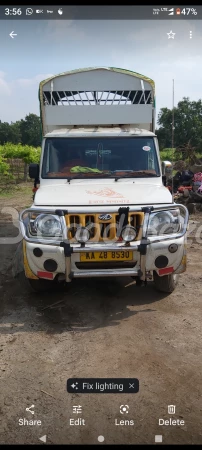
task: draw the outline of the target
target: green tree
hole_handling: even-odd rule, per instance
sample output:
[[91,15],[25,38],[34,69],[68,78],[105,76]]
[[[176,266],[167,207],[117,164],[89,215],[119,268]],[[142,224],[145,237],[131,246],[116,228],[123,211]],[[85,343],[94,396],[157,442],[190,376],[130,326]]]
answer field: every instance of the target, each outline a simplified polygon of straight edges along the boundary
[[40,119],[37,115],[33,114],[29,114],[23,119],[19,122],[20,129],[21,135],[21,141],[22,145],[27,145],[35,147],[37,147],[41,145],[41,123]]
[[13,142],[11,143],[16,144],[20,143],[21,139],[21,135],[20,130],[19,123],[11,123],[11,124],[4,122],[4,123],[0,121],[0,145],[2,145],[8,142]]
[[[188,98],[184,97],[178,104],[174,109],[174,147],[181,147],[188,144],[196,148],[196,150],[200,150],[202,146],[202,100],[192,101]],[[158,136],[160,149],[163,149],[165,147],[172,147],[172,109],[162,108],[158,116],[158,122],[159,128],[156,132],[157,136]]]

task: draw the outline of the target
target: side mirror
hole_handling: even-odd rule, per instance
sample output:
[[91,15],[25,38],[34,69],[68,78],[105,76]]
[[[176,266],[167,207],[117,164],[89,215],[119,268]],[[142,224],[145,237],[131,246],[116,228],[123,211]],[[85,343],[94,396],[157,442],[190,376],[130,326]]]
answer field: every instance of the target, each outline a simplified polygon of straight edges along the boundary
[[33,163],[32,162],[29,166],[29,177],[32,179],[38,180],[39,176],[39,164]]
[[168,178],[172,173],[172,163],[169,161],[162,161],[162,175],[166,175]]

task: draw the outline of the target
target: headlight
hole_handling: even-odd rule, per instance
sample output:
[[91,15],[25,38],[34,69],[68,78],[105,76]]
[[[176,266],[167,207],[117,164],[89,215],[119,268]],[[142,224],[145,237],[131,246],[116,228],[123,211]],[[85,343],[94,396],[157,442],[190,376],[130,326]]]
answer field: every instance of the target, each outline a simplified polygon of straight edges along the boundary
[[180,217],[180,213],[179,209],[174,209],[176,210],[162,211],[154,213],[151,213],[149,222],[148,231],[148,236],[156,235],[160,235],[177,233],[180,231],[181,227]]
[[75,238],[78,242],[83,243],[87,242],[90,238],[90,233],[88,229],[84,227],[80,227],[78,228],[77,229],[75,234]]
[[128,242],[132,241],[136,238],[137,234],[137,232],[135,228],[131,226],[127,226],[123,228],[121,235],[124,241]]
[[40,235],[44,237],[49,237],[62,236],[62,228],[61,223],[59,217],[54,215],[48,214],[40,214],[30,225],[31,233],[34,234]]

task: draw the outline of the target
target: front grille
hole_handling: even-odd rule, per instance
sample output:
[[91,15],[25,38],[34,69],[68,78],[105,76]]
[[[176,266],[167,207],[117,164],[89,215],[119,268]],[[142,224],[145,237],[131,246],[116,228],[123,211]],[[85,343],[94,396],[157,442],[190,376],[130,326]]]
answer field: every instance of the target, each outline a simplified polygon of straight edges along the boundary
[[[66,215],[66,223],[68,231],[68,239],[71,239],[74,243],[75,234],[78,226],[88,227],[91,237],[89,242],[97,242],[117,240],[118,239],[119,221],[119,214],[111,214],[112,218],[109,220],[100,220],[99,217],[100,213],[98,214],[72,214]],[[136,228],[137,232],[136,240],[140,240],[142,236],[142,229],[144,217],[144,213],[140,212],[134,212],[128,214],[128,224]]]

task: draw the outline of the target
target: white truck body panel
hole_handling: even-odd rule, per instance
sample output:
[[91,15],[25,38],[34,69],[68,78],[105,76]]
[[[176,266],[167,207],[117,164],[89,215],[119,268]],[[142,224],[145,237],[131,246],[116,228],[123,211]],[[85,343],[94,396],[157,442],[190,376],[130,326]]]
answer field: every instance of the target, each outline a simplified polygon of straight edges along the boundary
[[91,205],[111,205],[115,204],[120,205],[140,205],[172,203],[172,197],[168,189],[163,186],[162,185],[160,176],[159,178],[141,179],[121,179],[116,182],[112,179],[82,180],[73,180],[69,183],[65,180],[43,180],[43,184],[37,192],[35,198],[35,206],[54,206],[68,206],[86,206],[87,208]]
[[[84,69],[82,71],[78,71],[68,72],[54,77],[48,81],[44,86],[43,90],[46,91],[51,90],[52,87],[56,91],[79,91],[82,89],[85,91],[96,91],[98,88],[100,92],[101,91],[113,90],[120,91],[124,89],[127,90],[142,90],[141,77],[136,77],[123,73],[119,72],[118,69],[114,70],[110,68],[102,67],[98,68],[94,68]],[[151,86],[150,83],[144,80],[144,86],[145,90],[151,90]]]
[[[109,124],[109,126],[112,122],[112,116],[113,118],[113,123],[116,124],[122,123],[123,124],[129,124],[132,116],[135,124],[140,125],[148,126],[148,129],[150,129],[150,125],[148,123],[151,117],[152,105],[132,105],[122,106],[120,110],[118,105],[114,105],[110,107],[110,116],[109,113],[109,106],[103,106],[95,105],[90,107],[87,114],[82,108],[87,108],[80,105],[77,106],[71,106],[71,117],[66,107],[63,112],[60,106],[46,106],[46,120],[48,124],[48,131],[55,127],[55,125],[64,126],[68,124],[71,125],[82,125],[95,124],[95,117],[96,119],[96,124],[98,121],[100,125]],[[55,110],[57,107],[57,113]],[[57,121],[55,120],[57,115]]]

